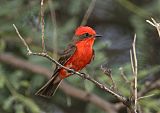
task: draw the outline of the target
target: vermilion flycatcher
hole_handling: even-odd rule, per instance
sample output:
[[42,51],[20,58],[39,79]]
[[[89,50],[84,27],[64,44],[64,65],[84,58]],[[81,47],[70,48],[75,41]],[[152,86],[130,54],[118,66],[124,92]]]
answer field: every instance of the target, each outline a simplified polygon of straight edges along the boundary
[[[59,63],[71,69],[74,69],[75,71],[79,71],[83,69],[86,65],[90,63],[94,56],[94,54],[93,45],[96,37],[100,37],[100,35],[96,35],[95,29],[94,31],[91,27],[85,26],[81,26],[76,29],[75,34],[76,38],[74,43],[73,44],[68,46],[68,47],[64,52],[63,54],[58,61],[59,61]],[[52,77],[51,78],[36,94],[37,95],[48,97],[46,96],[52,96],[56,91],[56,90],[60,84],[63,79],[71,75],[72,75],[72,73],[58,66],[57,66]]]

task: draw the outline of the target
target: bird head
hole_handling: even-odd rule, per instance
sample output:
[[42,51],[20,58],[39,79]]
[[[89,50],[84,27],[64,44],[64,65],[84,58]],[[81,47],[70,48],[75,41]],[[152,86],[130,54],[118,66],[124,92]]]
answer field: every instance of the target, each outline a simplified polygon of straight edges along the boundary
[[97,37],[101,37],[101,35],[97,35],[95,31],[95,29],[94,31],[91,27],[85,26],[81,26],[77,28],[75,32],[75,35],[79,37],[80,39],[93,37],[93,38]]

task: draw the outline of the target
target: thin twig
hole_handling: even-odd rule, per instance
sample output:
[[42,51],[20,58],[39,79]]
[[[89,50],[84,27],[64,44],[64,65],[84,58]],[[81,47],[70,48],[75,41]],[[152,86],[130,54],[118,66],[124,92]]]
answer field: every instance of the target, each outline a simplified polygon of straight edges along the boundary
[[131,60],[132,69],[134,77],[134,89],[133,87],[134,91],[134,96],[133,94],[134,98],[134,112],[137,113],[137,97],[138,99],[137,92],[137,59],[135,46],[136,40],[136,33],[134,36],[134,40],[132,46],[132,50],[130,50],[130,54]]
[[78,72],[79,73],[76,72],[75,74],[79,75],[81,77],[86,79],[90,81],[96,85],[100,88],[109,93],[116,97],[116,98],[122,102],[126,105],[128,106],[127,103],[127,99],[123,96],[117,93],[116,93],[101,83],[97,81],[90,77],[90,75],[84,74],[82,74]]
[[135,47],[136,37],[136,33],[134,37],[133,47],[133,51],[134,61],[135,66],[134,69],[135,67],[134,78],[134,90],[135,98],[134,96],[135,101],[134,99],[135,109],[135,113],[137,112],[137,96],[138,98],[137,93],[137,62],[136,51]]
[[155,96],[155,94],[152,94],[148,95],[140,97],[137,99],[138,101],[142,99],[147,98],[154,96]]
[[111,69],[105,68],[101,65],[101,69],[106,76],[107,74],[107,78],[108,76],[111,81],[112,85],[111,87],[113,87],[110,89],[114,89],[112,90],[117,91],[117,87],[116,84],[113,79]]
[[119,68],[122,79],[127,83],[131,83],[130,82],[126,76],[122,67]]
[[160,36],[160,23],[156,22],[154,18],[151,18],[152,22],[150,20],[146,20],[146,22],[147,22],[156,28],[158,32],[159,38]]
[[150,20],[146,20],[146,22],[147,22],[153,26],[156,27],[154,23],[153,24]]
[[[131,49],[130,52],[130,59],[131,63],[132,73],[134,73],[135,72],[133,60],[133,54]],[[134,92],[133,83],[131,79],[130,87],[131,87],[130,91],[131,97],[131,99],[133,95],[134,97]]]
[[42,37],[41,41],[42,39],[42,47],[44,54],[46,52],[45,47],[44,34],[44,10],[43,6],[44,4],[43,0],[41,0],[41,27]]
[[16,26],[13,24],[14,29],[15,27],[16,32],[24,45],[25,45],[26,48],[28,53],[26,54],[31,54],[32,53],[29,47],[26,42],[20,34]]
[[134,67],[133,59],[132,50],[130,50],[130,57],[131,63],[132,73],[134,73],[135,72]]

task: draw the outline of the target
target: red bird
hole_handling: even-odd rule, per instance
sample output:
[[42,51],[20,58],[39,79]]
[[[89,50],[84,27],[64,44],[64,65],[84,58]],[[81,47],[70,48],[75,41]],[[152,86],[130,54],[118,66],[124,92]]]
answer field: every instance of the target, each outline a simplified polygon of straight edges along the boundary
[[[100,35],[96,35],[96,33],[91,27],[85,26],[81,26],[76,29],[75,34],[76,38],[74,43],[73,44],[68,46],[68,47],[64,52],[63,54],[58,61],[59,61],[59,63],[71,69],[74,69],[75,71],[79,71],[83,69],[87,64],[89,64],[94,56],[94,54],[93,45],[96,37],[101,37]],[[36,94],[37,95],[48,97],[48,96],[52,96],[56,91],[62,80],[67,77],[71,75],[72,75],[72,73],[58,66],[57,66],[52,77],[51,78]]]

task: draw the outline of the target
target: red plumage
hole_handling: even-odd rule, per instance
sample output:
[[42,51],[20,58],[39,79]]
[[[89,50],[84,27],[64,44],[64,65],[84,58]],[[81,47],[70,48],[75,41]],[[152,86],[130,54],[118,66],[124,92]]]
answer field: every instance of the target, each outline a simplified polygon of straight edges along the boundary
[[[63,65],[69,68],[74,69],[76,71],[78,71],[82,69],[88,64],[89,64],[93,56],[93,49],[92,47],[94,43],[95,38],[85,38],[87,39],[83,39],[82,41],[75,42],[77,43],[75,44],[77,49],[76,49],[75,53],[70,57],[70,59]],[[60,74],[59,74],[62,79],[67,77],[71,74],[69,73],[64,69],[61,69],[60,72]]]
[[[96,33],[91,27],[85,26],[81,26],[76,29],[75,34],[77,38],[75,43],[71,46],[69,46],[67,50],[64,51],[64,55],[60,57],[59,62],[60,63],[65,66],[69,68],[76,70],[74,71],[79,71],[84,68],[87,64],[89,64],[93,57],[94,57],[94,53],[93,46],[95,40],[96,34]],[[57,66],[57,67],[55,70],[53,75],[49,81],[36,93],[37,95],[46,96],[52,96],[55,92],[58,87],[63,79],[73,74],[64,69]]]
[[96,35],[95,29],[94,31],[91,27],[85,26],[81,26],[77,28],[75,32],[75,35],[78,36],[82,35],[86,33],[94,35]]

